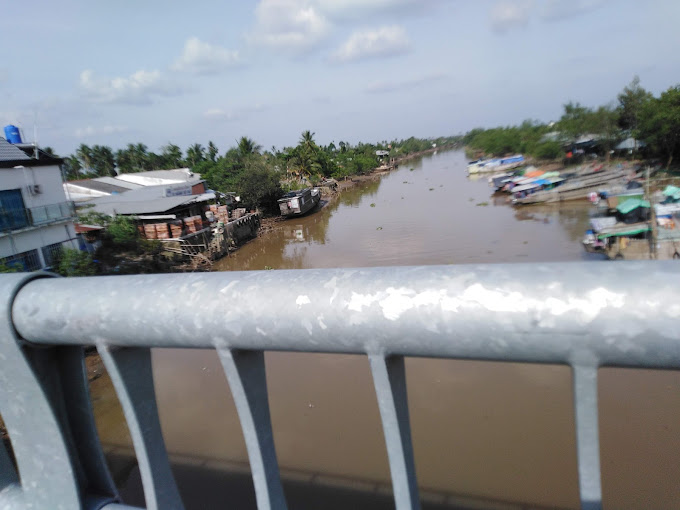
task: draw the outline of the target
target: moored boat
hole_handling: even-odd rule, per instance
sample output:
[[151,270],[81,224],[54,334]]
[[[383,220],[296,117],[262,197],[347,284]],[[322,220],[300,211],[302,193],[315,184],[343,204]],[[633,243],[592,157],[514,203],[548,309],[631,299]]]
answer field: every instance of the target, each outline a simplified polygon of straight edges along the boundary
[[291,191],[278,200],[279,207],[282,216],[286,217],[301,216],[308,213],[318,205],[320,201],[321,193],[318,188],[308,188],[301,190]]
[[524,164],[525,160],[523,155],[515,155],[510,157],[487,159],[482,159],[468,163],[467,170],[469,174],[488,172],[501,172],[516,168]]

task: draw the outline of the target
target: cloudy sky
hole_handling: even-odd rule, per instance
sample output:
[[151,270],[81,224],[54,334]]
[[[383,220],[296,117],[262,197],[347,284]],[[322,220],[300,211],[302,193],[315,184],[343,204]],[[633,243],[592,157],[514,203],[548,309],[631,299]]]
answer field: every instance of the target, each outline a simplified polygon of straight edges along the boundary
[[346,0],[173,1],[159,0],[129,1],[46,0],[3,3],[0,9],[0,39],[4,51],[0,64],[0,122],[20,124],[30,142],[36,125],[39,144],[52,146],[61,154],[71,153],[80,143],[109,145],[117,149],[130,142],[144,142],[152,151],[171,141],[183,147],[213,140],[223,152],[245,134],[265,147],[294,145],[303,129],[314,131],[319,142],[346,140],[350,142],[457,134],[475,127],[517,123],[527,118],[549,121],[560,117],[562,104],[572,99],[593,107],[610,101],[637,74],[646,88],[656,93],[680,82],[680,2],[673,0]]

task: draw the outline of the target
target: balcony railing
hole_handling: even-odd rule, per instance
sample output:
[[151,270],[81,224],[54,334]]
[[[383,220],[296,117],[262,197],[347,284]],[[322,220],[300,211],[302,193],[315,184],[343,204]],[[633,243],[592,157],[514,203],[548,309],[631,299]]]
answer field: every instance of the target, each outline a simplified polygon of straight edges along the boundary
[[583,509],[601,508],[597,375],[600,365],[680,369],[680,264],[666,262],[544,264],[241,272],[56,279],[41,275],[0,275],[0,296],[5,310],[0,315],[0,410],[8,429],[19,470],[15,471],[5,449],[0,450],[0,508],[123,508],[109,474],[95,430],[83,368],[82,345],[96,345],[118,394],[133,440],[148,509],[183,509],[168,462],[157,414],[149,348],[204,348],[217,350],[233,396],[245,438],[259,509],[286,509],[269,415],[264,356],[265,350],[361,354],[368,356],[384,432],[396,506],[398,510],[420,508],[409,420],[404,356],[566,364],[572,367],[580,496]]
[[75,216],[74,202],[68,201],[55,204],[37,207],[29,208],[28,211],[31,224],[36,226],[64,220],[72,218]]
[[23,229],[33,226],[41,226],[56,222],[68,220],[75,217],[75,208],[72,201],[65,202],[30,208],[0,209],[0,232],[6,232]]

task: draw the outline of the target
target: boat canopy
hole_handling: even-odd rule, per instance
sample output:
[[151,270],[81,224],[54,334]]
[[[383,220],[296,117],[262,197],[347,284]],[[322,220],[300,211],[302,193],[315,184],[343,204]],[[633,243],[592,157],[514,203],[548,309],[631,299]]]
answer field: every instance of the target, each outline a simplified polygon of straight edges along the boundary
[[673,198],[675,200],[680,200],[680,188],[677,187],[672,185],[669,185],[664,189],[663,194],[664,196]]
[[540,185],[534,182],[535,183],[531,183],[518,186],[514,188],[513,188],[512,192],[515,193],[519,192],[526,191],[540,187]]
[[647,232],[651,230],[650,226],[646,224],[634,224],[632,225],[625,225],[625,227],[614,227],[610,229],[606,229],[597,235],[598,239],[602,239],[610,237],[616,237],[637,235],[638,234]]
[[547,179],[542,179],[542,178],[534,181],[535,184],[541,185],[545,185],[552,184],[550,183],[552,182]]
[[617,222],[616,217],[612,216],[606,216],[604,217],[595,217],[590,219],[590,223],[593,231],[598,233],[604,230],[615,226]]
[[642,200],[638,198],[630,198],[617,206],[617,211],[622,214],[626,214],[630,212],[639,207],[643,207],[648,208],[650,207],[650,201]]

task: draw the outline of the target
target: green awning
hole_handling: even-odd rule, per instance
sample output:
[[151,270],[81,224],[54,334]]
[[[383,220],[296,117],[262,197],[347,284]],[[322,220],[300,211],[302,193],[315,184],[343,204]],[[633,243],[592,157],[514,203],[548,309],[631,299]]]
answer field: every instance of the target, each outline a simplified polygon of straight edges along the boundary
[[627,230],[622,229],[622,230],[615,231],[602,233],[598,235],[598,239],[602,239],[610,237],[625,236],[630,236],[635,235],[646,232],[650,230],[649,226],[645,227],[638,227]]
[[649,201],[644,200],[636,198],[630,198],[617,206],[617,211],[622,214],[626,214],[630,212],[639,207],[645,207],[649,209],[650,205]]
[[677,187],[672,185],[668,185],[663,192],[664,196],[671,197],[676,200],[680,200],[680,188]]

